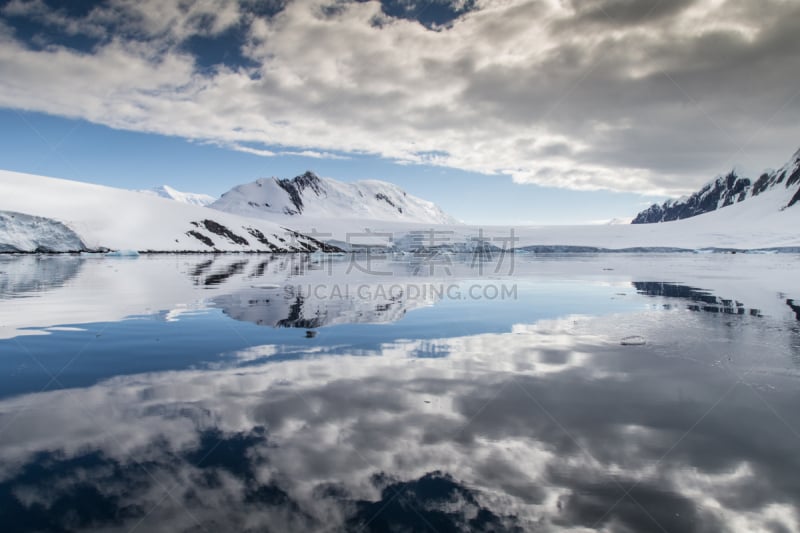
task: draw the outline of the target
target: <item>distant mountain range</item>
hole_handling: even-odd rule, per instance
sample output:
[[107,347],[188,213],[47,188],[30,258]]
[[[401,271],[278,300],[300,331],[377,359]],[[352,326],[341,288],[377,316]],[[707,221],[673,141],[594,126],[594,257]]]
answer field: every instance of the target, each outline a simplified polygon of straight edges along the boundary
[[457,220],[444,212],[435,204],[407,193],[395,185],[383,181],[369,180],[345,183],[329,178],[320,178],[311,171],[290,179],[263,178],[251,183],[236,186],[208,207],[237,215],[274,220],[288,216],[321,219],[361,219],[436,224],[458,224]]
[[753,202],[755,198],[766,194],[773,195],[781,195],[785,199],[778,202],[781,208],[791,207],[800,201],[800,150],[798,150],[787,164],[777,170],[765,171],[755,182],[748,178],[739,176],[733,171],[707,183],[698,191],[689,196],[667,201],[662,204],[654,204],[637,215],[631,223],[635,224],[643,224],[673,221],[692,217],[727,207],[740,202]]
[[[523,253],[686,251],[800,251],[800,206],[800,152],[779,171],[768,172],[754,182],[733,174],[719,178],[691,197],[653,207],[636,218],[639,223],[574,226],[473,226],[456,222],[433,203],[411,196],[392,184],[374,181],[342,183],[307,173],[291,179],[269,178],[236,187],[208,206],[193,205],[197,196],[160,187],[172,201],[153,191],[146,193],[0,170],[0,253],[106,251],[129,255],[133,252],[342,252],[375,249],[409,255],[415,261],[428,250],[440,256],[462,252],[499,253],[512,247]],[[641,224],[660,220],[675,220],[665,224]]]

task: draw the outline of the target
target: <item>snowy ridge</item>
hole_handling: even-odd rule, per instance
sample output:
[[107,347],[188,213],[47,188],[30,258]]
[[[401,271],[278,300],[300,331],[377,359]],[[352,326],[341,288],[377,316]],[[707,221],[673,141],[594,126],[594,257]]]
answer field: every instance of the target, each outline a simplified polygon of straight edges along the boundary
[[[0,170],[0,210],[24,213],[26,217],[0,227],[0,249],[32,252],[38,251],[127,250],[158,252],[184,251],[189,252],[254,252],[333,251],[329,246],[272,222],[246,218],[137,192],[78,182]],[[58,246],[46,244],[54,240],[61,242]],[[37,216],[53,220],[44,222]]]
[[397,186],[383,181],[367,180],[350,183],[344,183],[328,178],[320,178],[310,171],[291,179],[262,178],[250,183],[238,186],[223,194],[221,198],[209,206],[215,209],[236,214],[273,220],[284,220],[288,217],[304,217],[321,219],[346,217],[351,219],[388,220],[434,224],[457,224],[457,220],[445,213],[433,203],[408,194]]
[[673,221],[687,218],[714,211],[741,202],[748,201],[768,191],[777,190],[785,197],[785,201],[781,207],[791,207],[800,200],[800,150],[798,150],[786,165],[777,170],[764,172],[754,183],[748,178],[739,176],[733,171],[726,175],[718,177],[707,183],[696,193],[674,200],[668,200],[661,205],[655,204],[638,214],[632,223],[637,224]]
[[145,194],[173,200],[187,204],[201,206],[206,206],[214,202],[216,198],[205,194],[181,192],[167,185],[162,185],[149,189],[136,191]]

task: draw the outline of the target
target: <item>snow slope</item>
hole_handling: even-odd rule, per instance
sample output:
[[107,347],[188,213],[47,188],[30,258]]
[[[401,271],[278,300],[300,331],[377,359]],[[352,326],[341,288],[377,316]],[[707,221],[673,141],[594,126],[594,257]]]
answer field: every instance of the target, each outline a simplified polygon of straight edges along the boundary
[[777,170],[764,172],[754,183],[748,178],[738,176],[734,171],[725,176],[721,176],[707,183],[697,193],[674,200],[669,200],[660,205],[656,204],[639,213],[633,221],[634,224],[664,222],[688,218],[721,209],[741,202],[750,201],[765,192],[775,190],[780,191],[784,198],[781,207],[791,207],[800,200],[800,150],[798,150],[784,166]]
[[[71,237],[65,231],[63,247],[58,249],[99,249],[153,251],[303,251],[320,249],[320,243],[268,221],[250,219],[205,208],[141,194],[137,192],[78,182],[0,170],[0,211],[12,211],[36,217],[45,217],[61,223],[80,238],[70,245],[66,244]],[[35,238],[21,234],[18,222],[14,227],[0,228],[0,244],[26,251],[35,251],[38,243],[54,230],[54,224],[38,224]],[[84,246],[77,247],[80,240]]]
[[181,192],[167,185],[162,185],[151,189],[139,190],[137,192],[177,201],[183,203],[200,206],[206,206],[214,202],[217,199],[212,196],[204,194]]
[[215,209],[240,215],[285,221],[287,216],[294,218],[348,218],[441,224],[457,224],[457,220],[445,213],[433,203],[408,194],[397,186],[383,181],[372,180],[344,183],[328,178],[320,178],[311,172],[290,179],[265,178],[233,188],[210,206]]

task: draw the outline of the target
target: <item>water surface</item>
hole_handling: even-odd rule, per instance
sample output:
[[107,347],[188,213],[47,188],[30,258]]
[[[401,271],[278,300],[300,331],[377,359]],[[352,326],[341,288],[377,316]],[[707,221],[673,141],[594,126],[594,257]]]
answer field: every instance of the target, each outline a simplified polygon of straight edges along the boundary
[[[432,263],[412,257],[375,258],[368,268],[347,258],[276,255],[167,256],[124,258],[0,256],[0,522],[7,531],[798,531],[800,416],[800,286],[797,256],[651,255],[517,256],[498,269],[497,258],[449,256]],[[622,346],[623,340],[635,336],[645,342]]]

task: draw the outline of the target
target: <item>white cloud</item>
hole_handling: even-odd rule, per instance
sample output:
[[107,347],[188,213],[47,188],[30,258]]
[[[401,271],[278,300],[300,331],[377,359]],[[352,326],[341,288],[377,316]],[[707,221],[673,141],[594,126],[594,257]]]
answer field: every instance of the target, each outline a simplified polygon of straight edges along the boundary
[[117,16],[150,36],[168,35],[179,40],[194,35],[217,35],[239,22],[240,16],[237,2],[233,0],[193,0],[180,2],[155,0],[112,0],[108,10],[97,9],[97,16]]
[[272,157],[278,155],[274,152],[269,150],[254,148],[234,143],[227,145],[227,147],[236,151],[247,153],[264,157]]
[[294,151],[288,150],[280,152],[280,155],[299,156],[312,158],[319,159],[325,159],[346,160],[350,157],[343,156],[336,154],[328,152],[323,152],[311,150]]
[[[146,35],[147,40],[108,39],[91,54],[51,46],[35,52],[6,37],[0,42],[0,105],[82,118],[115,127],[209,141],[259,155],[296,154],[340,158],[336,153],[371,153],[402,162],[433,164],[493,174],[509,174],[517,181],[587,190],[606,189],[661,194],[686,192],[734,163],[753,171],[769,164],[777,165],[796,148],[795,125],[800,113],[796,76],[800,62],[792,21],[800,20],[800,9],[794,3],[771,0],[757,10],[741,0],[686,0],[640,9],[637,3],[614,1],[486,0],[447,30],[431,31],[414,21],[387,18],[377,2],[339,4],[335,14],[326,14],[327,0],[296,0],[271,19],[245,16],[236,2],[170,2],[115,0],[106,8],[93,10],[81,24],[98,27],[99,21],[118,20],[129,34]],[[249,22],[245,54],[259,66],[253,69],[221,67],[202,74],[195,69],[194,58],[178,46],[191,34],[217,35],[242,21]],[[16,0],[8,8],[40,11],[39,3]]]

